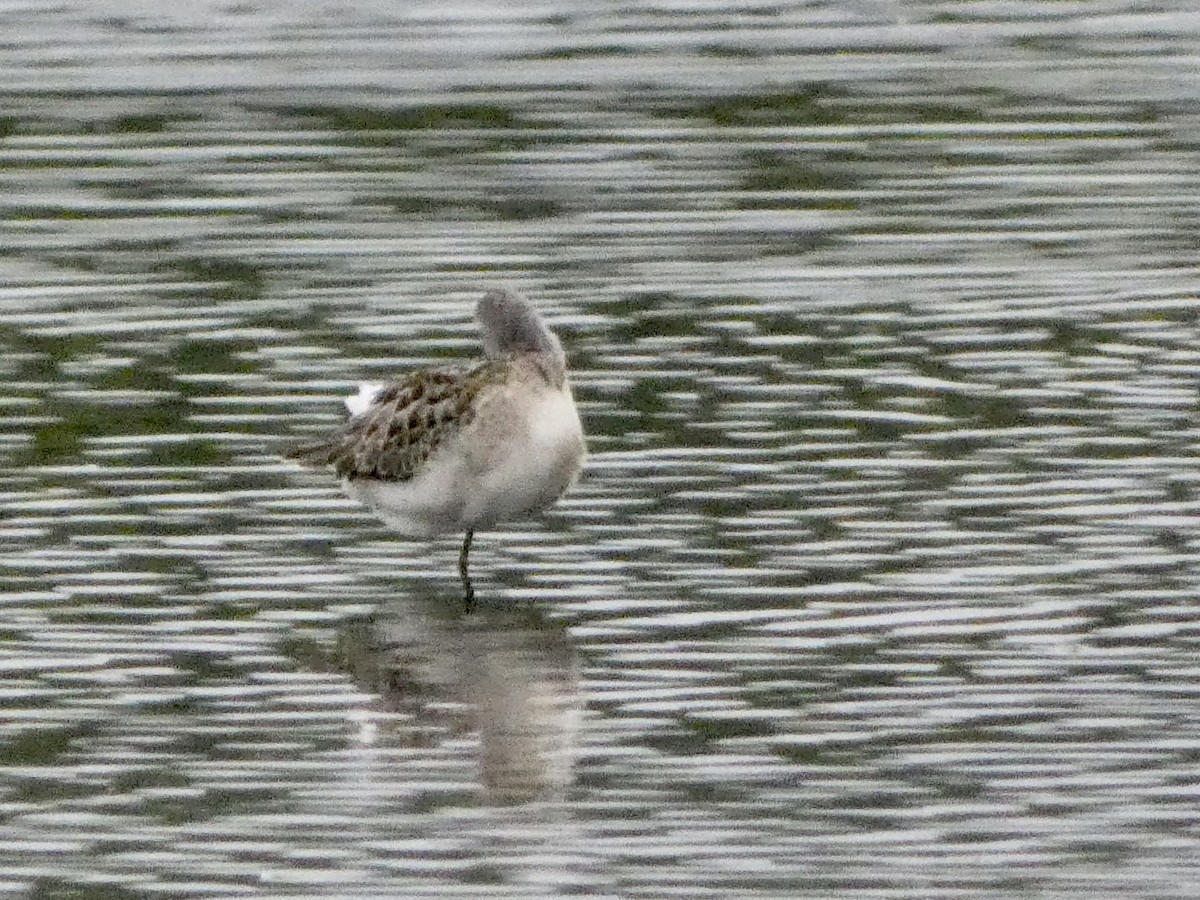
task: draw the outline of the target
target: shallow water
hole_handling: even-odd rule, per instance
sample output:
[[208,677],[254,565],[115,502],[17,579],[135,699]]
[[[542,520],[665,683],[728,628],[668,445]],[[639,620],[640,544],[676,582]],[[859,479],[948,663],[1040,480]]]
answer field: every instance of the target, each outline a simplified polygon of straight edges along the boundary
[[[519,897],[1194,898],[1200,890],[1200,626],[1196,625],[1200,338],[1196,84],[1200,19],[1187,4],[1057,3],[541,4],[501,13],[488,5],[165,4],[112,0],[0,6],[0,204],[4,212],[0,330],[0,895],[18,897]],[[472,556],[481,614],[457,615],[456,541],[402,542],[339,493],[333,479],[283,462],[283,447],[334,422],[353,383],[476,352],[470,308],[494,284],[525,291],[555,324],[567,345],[592,454],[581,484],[546,517],[478,536]]]

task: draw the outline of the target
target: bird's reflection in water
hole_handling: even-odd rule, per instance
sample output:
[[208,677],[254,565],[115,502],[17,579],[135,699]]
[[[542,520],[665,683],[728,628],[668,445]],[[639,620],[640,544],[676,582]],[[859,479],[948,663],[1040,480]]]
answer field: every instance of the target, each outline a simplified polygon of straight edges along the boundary
[[400,715],[396,724],[380,733],[378,742],[429,748],[440,742],[478,732],[479,772],[487,801],[508,804],[561,798],[570,783],[582,711],[576,654],[565,629],[547,620],[528,604],[507,608],[480,607],[472,615],[462,615],[442,604],[396,603],[347,624],[338,640],[341,663],[363,689],[378,696],[377,706]]

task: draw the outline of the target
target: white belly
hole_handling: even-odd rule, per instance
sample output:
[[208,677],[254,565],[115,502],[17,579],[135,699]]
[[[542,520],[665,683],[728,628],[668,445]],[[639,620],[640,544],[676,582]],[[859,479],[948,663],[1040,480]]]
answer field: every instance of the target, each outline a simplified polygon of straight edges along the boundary
[[581,468],[585,450],[581,424],[568,387],[562,391],[542,390],[534,398],[519,393],[501,397],[471,424],[431,456],[419,473],[408,481],[394,482],[367,479],[345,480],[343,484],[348,494],[373,509],[387,524],[406,536],[429,536],[445,532],[483,529],[502,521],[527,517],[549,506],[571,485]]
[[581,424],[571,395],[568,391],[548,392],[528,417],[526,439],[512,444],[507,453],[497,455],[496,463],[483,474],[479,490],[468,499],[463,523],[470,528],[486,527],[497,522],[527,517],[551,505],[571,486],[581,469],[585,451]]

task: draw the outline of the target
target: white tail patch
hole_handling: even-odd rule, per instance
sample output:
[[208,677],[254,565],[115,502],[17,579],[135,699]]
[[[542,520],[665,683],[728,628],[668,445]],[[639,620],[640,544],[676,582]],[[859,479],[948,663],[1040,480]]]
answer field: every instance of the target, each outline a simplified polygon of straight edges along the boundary
[[367,410],[386,386],[384,383],[374,382],[369,382],[358,385],[358,395],[346,397],[344,403],[352,416],[360,415]]

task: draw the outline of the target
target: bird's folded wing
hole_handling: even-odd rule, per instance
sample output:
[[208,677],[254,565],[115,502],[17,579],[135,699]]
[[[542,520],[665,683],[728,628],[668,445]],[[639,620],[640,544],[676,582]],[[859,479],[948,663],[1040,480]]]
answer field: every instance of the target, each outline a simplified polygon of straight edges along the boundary
[[285,455],[307,465],[331,465],[340,476],[352,479],[367,478],[402,481],[412,478],[437,447],[474,418],[479,392],[495,381],[506,361],[492,360],[466,370],[440,369],[415,372],[402,381],[385,385],[375,393],[369,405],[321,442],[296,447]]

